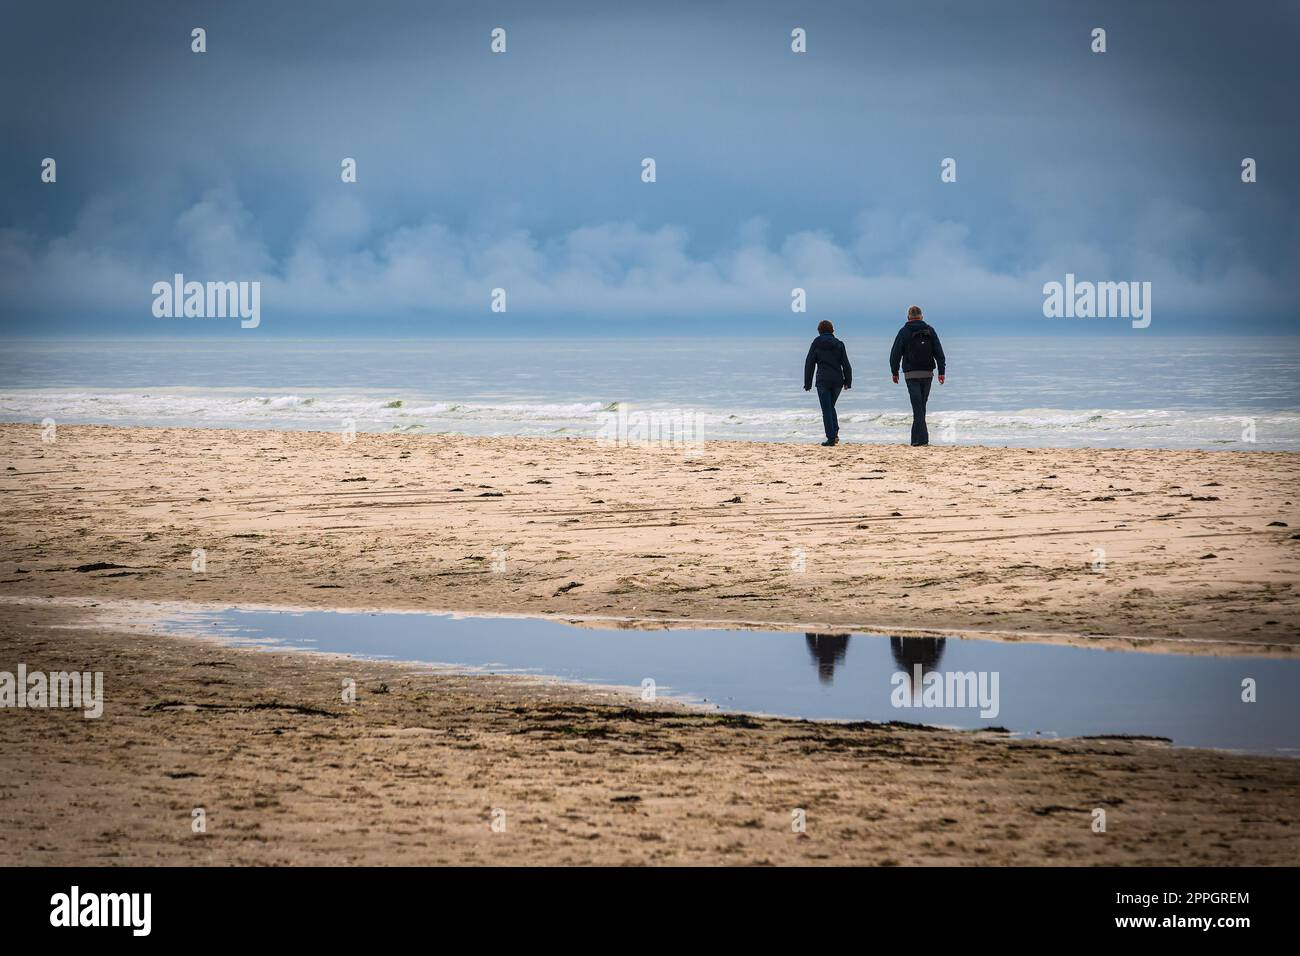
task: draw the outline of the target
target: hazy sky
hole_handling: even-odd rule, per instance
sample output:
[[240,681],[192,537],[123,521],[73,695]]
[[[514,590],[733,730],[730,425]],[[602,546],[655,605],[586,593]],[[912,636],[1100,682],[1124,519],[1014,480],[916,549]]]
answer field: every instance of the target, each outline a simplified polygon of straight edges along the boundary
[[[695,328],[763,334],[830,319],[893,322],[914,301],[939,325],[1049,333],[1081,324],[1042,318],[1042,283],[1074,273],[1082,280],[1152,282],[1154,331],[1298,330],[1300,2],[988,2],[463,2],[81,2],[0,0],[0,327],[4,334],[412,334],[499,330],[650,333]],[[194,280],[262,282],[262,327],[153,317],[151,285],[178,272]],[[790,289],[807,289],[808,315],[791,314]],[[508,313],[489,312],[491,288],[507,289]],[[1258,183],[1241,183],[1242,157],[1258,160]],[[190,30],[205,27],[209,52],[191,53]],[[342,158],[357,159],[358,183],[340,182]],[[1107,29],[1107,53],[1090,52],[1092,28]],[[492,28],[507,30],[507,53],[489,51]],[[807,54],[791,52],[792,28],[807,29]],[[57,183],[39,181],[44,157],[57,159]],[[956,158],[957,182],[940,182],[940,162]],[[641,182],[642,158],[656,159],[657,183]]]

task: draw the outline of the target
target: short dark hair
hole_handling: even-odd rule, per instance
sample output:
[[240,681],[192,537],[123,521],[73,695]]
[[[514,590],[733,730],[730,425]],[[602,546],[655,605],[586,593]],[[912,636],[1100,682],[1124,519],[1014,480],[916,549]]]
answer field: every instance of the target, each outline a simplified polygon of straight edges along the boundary
[[909,307],[907,314],[909,319],[916,319],[923,318],[923,314],[921,308],[915,304]]
[[834,333],[834,328],[831,322],[827,320],[823,320],[818,323],[817,330],[820,333]]

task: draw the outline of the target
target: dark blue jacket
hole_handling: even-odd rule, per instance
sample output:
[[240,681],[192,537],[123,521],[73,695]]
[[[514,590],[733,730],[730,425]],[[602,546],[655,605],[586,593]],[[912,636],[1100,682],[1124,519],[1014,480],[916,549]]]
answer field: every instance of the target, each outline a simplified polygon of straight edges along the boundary
[[[908,321],[896,336],[890,354],[891,375],[898,375],[901,361],[904,374],[911,372],[932,372],[936,363],[938,375],[946,375],[946,358],[936,331],[923,320]],[[929,369],[911,368],[905,354],[908,338],[915,328],[924,327],[930,331],[933,342],[934,361]]]
[[804,376],[804,389],[812,388],[813,380],[813,371],[816,366],[816,384],[820,387],[836,388],[841,387],[851,387],[852,371],[844,344],[831,333],[822,333],[813,340],[805,361]]

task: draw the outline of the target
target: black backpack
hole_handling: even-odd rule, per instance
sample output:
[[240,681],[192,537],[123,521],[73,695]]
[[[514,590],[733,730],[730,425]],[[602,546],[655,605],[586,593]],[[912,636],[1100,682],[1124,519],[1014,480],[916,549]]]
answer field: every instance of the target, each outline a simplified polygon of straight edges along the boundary
[[934,352],[934,339],[933,332],[928,326],[923,325],[912,330],[905,346],[905,354],[910,370],[924,371],[933,369],[935,365]]

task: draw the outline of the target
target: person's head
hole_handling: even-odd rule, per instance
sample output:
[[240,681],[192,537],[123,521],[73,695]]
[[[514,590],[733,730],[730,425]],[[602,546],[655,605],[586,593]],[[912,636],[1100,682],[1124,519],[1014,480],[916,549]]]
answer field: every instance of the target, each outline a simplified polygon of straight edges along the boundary
[[833,324],[827,320],[823,320],[818,323],[817,330],[820,333],[833,333],[834,329]]
[[916,305],[911,305],[907,312],[907,317],[908,321],[918,321],[923,320],[923,314],[921,308]]

